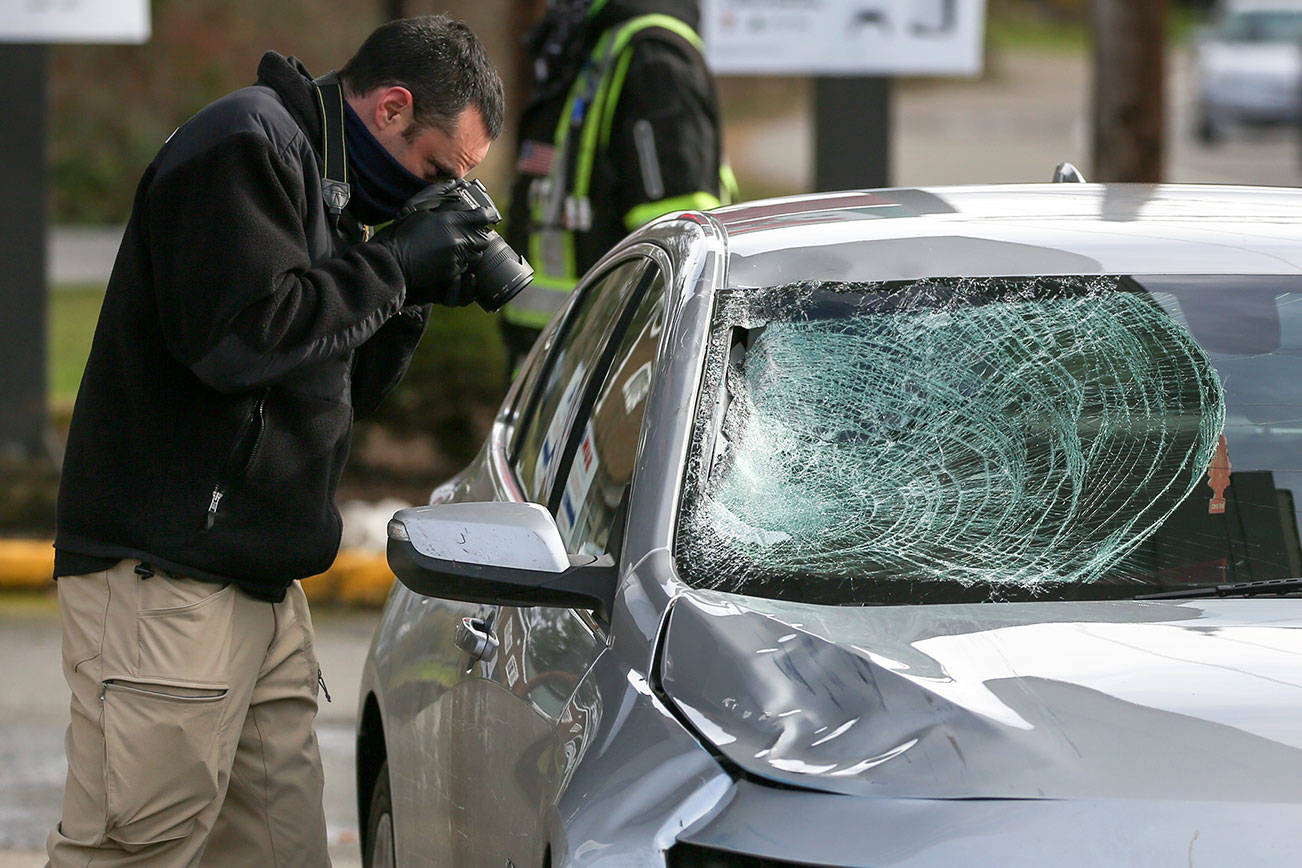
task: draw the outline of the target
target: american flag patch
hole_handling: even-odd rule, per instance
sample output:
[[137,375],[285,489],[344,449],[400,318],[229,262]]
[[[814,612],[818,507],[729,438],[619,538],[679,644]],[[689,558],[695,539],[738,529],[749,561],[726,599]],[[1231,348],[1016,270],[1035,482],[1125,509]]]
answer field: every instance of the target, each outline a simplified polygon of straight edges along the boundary
[[552,144],[527,140],[521,144],[517,166],[517,171],[524,174],[539,176],[546,176],[550,174],[556,150]]

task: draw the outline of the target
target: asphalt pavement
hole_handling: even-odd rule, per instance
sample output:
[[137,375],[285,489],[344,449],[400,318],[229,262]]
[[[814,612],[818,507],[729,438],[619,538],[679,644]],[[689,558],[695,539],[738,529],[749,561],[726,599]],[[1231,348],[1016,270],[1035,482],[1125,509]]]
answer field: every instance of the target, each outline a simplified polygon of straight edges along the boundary
[[[892,93],[891,186],[1049,182],[1055,165],[1064,161],[1074,162],[1090,181],[1090,68],[1087,55],[1058,51],[1003,51],[993,58],[984,76],[978,79],[897,79]],[[1189,49],[1177,48],[1168,57],[1165,182],[1302,186],[1302,137],[1293,129],[1244,130],[1212,148],[1193,138],[1196,81]],[[813,148],[810,106],[798,100],[786,102],[787,112],[729,125],[725,145],[731,162],[743,178],[765,178],[773,186],[797,191],[811,189]]]
[[[4,673],[0,677],[0,796],[0,868],[33,868],[44,864],[43,839],[58,818],[66,767],[62,739],[68,720],[68,691],[61,672],[58,612],[53,596],[0,596],[0,660],[4,660]],[[314,614],[317,652],[333,702],[321,701],[317,727],[325,774],[325,807],[333,864],[338,868],[360,867],[353,773],[354,733],[361,668],[378,616],[378,611],[319,609]]]

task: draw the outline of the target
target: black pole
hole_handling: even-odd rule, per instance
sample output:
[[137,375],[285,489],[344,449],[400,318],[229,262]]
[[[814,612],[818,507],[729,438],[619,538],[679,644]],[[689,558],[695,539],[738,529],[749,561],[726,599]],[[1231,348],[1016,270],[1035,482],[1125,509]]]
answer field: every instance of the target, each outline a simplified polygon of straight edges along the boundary
[[45,171],[47,50],[44,45],[0,44],[0,111],[8,120],[0,125],[0,189],[5,191],[6,202],[0,210],[0,235],[5,247],[4,266],[0,271],[0,457],[27,458],[44,455],[47,425],[46,388],[46,212]]
[[819,77],[815,79],[814,187],[819,191],[890,186],[890,163],[892,78],[882,76],[862,77]]

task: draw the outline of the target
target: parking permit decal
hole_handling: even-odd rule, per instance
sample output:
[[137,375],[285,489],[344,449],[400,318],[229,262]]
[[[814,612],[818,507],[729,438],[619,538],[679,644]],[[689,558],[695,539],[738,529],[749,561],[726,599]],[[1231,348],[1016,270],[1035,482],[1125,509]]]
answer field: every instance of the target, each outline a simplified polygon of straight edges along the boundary
[[1230,485],[1231,465],[1228,455],[1226,437],[1223,432],[1220,437],[1208,471],[1208,485],[1213,489],[1213,497],[1209,500],[1208,514],[1224,514],[1226,506],[1225,491]]
[[579,445],[562,498],[560,513],[556,519],[563,538],[568,539],[572,538],[570,532],[586,518],[585,504],[600,462],[596,451],[591,420],[585,426],[584,436]]

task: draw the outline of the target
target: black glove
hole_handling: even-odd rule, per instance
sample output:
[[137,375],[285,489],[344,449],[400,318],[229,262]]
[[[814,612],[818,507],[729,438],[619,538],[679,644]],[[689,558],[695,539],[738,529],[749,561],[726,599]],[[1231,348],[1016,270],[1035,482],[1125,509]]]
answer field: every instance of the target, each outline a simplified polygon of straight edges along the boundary
[[408,203],[398,218],[375,235],[372,241],[384,245],[397,260],[407,286],[406,305],[434,302],[456,306],[470,303],[474,298],[473,278],[468,279],[468,270],[481,256],[491,236],[487,230],[497,215],[490,208],[431,210]]

